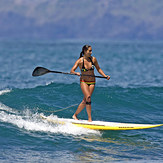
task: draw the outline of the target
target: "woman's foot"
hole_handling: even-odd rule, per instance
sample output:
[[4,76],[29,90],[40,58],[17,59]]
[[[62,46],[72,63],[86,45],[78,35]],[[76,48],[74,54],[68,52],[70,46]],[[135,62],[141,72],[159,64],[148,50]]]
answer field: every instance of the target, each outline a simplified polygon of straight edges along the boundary
[[92,119],[88,119],[88,122],[92,122]]
[[79,120],[75,114],[71,117],[75,120]]

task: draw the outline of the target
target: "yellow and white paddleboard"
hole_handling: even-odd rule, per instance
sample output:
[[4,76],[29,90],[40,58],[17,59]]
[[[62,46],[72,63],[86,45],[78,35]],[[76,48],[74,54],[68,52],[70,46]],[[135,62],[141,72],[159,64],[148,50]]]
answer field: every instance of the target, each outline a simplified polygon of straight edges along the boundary
[[39,116],[43,119],[56,124],[63,124],[63,125],[67,123],[70,123],[76,126],[90,129],[99,130],[130,130],[145,129],[152,128],[156,127],[163,126],[163,124],[139,124],[125,123],[109,122],[99,121],[95,121],[89,122],[86,120],[79,120],[69,119],[59,118],[55,119],[57,118],[52,118],[51,116],[47,117],[43,115]]

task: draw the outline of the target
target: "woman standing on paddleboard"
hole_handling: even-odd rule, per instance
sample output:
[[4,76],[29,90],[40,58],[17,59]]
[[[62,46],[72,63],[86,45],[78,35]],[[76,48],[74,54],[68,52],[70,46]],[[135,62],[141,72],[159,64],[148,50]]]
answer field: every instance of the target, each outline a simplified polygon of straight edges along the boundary
[[[71,70],[71,73],[75,74],[79,76],[80,76],[80,74],[79,72],[75,72],[75,70],[79,67],[81,71],[80,83],[81,89],[83,93],[84,97],[82,101],[79,105],[73,117],[76,120],[78,120],[77,115],[86,107],[87,112],[88,116],[88,121],[92,122],[91,111],[91,96],[94,90],[95,86],[95,77],[91,77],[94,76],[94,70],[95,66],[97,70],[103,77],[108,77],[105,79],[109,80],[110,78],[110,76],[106,75],[105,74],[99,66],[96,58],[92,56],[91,57],[92,51],[92,47],[88,45],[84,45],[82,49],[82,51],[79,58],[75,63]],[[83,76],[85,75],[91,75],[89,76]]]

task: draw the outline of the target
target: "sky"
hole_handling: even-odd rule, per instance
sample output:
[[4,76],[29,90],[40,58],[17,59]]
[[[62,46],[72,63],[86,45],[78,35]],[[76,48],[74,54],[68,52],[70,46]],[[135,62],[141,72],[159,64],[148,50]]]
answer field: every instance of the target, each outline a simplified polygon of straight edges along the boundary
[[162,22],[163,14],[163,0],[83,0],[79,1],[75,0],[0,0],[0,38],[27,38],[50,39],[119,39],[144,40],[163,40],[163,20]]

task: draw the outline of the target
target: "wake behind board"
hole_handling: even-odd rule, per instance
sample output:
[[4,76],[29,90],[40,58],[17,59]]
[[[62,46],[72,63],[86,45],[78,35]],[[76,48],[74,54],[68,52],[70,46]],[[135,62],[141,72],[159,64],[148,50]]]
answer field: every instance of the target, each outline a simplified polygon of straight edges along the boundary
[[163,126],[163,124],[139,124],[125,123],[109,122],[99,121],[95,121],[89,122],[86,120],[79,120],[69,119],[59,118],[55,119],[49,116],[50,117],[48,117],[41,115],[40,116],[41,118],[48,121],[49,122],[57,124],[63,124],[63,125],[67,123],[68,123],[72,124],[76,126],[90,129],[99,130],[130,130],[145,129],[152,128],[156,127]]

